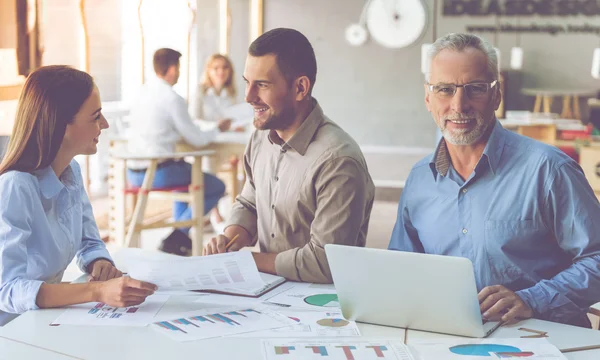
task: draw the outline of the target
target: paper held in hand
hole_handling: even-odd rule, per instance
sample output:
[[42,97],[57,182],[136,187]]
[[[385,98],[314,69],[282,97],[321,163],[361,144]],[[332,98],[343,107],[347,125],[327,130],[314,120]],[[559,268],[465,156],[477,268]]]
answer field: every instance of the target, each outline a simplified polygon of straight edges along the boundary
[[250,296],[254,296],[265,288],[265,283],[259,273],[253,258],[250,252],[234,252],[207,256],[164,260],[150,259],[139,259],[129,266],[129,274],[132,278],[152,283],[158,286],[160,290],[210,290]]

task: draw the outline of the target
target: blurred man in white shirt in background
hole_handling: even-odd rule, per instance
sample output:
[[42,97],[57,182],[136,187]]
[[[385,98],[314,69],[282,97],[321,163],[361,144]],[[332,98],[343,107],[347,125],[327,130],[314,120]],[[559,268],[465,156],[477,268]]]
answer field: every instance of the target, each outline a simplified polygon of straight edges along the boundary
[[[231,124],[230,120],[219,121],[216,129],[202,132],[194,123],[188,112],[188,108],[185,99],[175,92],[172,87],[177,83],[180,73],[180,52],[167,48],[162,48],[155,52],[153,60],[154,69],[157,77],[148,81],[142,88],[136,100],[132,105],[128,135],[128,151],[138,155],[173,153],[176,149],[176,143],[183,141],[195,147],[200,147],[214,141],[218,132],[227,131]],[[191,184],[191,165],[183,161],[168,160],[158,164],[153,184],[154,188],[184,186]],[[160,250],[179,255],[187,255],[191,250],[191,239],[187,236],[189,228],[177,229],[162,242]],[[215,207],[225,191],[225,184],[213,175],[204,173],[204,208],[206,214]],[[146,169],[149,165],[149,161],[128,161],[127,180],[134,186],[141,186]],[[183,221],[191,219],[191,210],[186,202],[174,202],[173,214],[175,221]],[[217,223],[212,225],[218,227]]]

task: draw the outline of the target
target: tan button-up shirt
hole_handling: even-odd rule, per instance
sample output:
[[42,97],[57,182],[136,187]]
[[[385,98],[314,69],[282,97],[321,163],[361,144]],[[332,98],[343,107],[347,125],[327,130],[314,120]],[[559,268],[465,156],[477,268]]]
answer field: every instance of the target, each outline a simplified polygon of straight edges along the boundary
[[374,186],[361,150],[354,140],[336,124],[327,118],[316,101],[314,109],[290,140],[286,143],[273,131],[255,131],[247,147],[244,159],[247,180],[233,207],[232,214],[228,223],[243,226],[259,244],[261,252],[277,253],[275,266],[278,274],[295,281],[331,283],[332,279],[324,249],[324,244],[340,244],[364,247],[374,198]]

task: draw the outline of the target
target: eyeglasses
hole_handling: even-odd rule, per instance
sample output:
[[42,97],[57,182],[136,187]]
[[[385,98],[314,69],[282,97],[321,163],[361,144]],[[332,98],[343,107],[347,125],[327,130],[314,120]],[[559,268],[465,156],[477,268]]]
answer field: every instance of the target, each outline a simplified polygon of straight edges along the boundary
[[462,87],[464,90],[467,97],[471,100],[481,100],[486,99],[489,92],[496,86],[498,81],[494,80],[493,82],[489,83],[471,83],[462,85],[450,84],[427,84],[429,90],[437,97],[444,100],[450,99],[455,95],[457,88]]

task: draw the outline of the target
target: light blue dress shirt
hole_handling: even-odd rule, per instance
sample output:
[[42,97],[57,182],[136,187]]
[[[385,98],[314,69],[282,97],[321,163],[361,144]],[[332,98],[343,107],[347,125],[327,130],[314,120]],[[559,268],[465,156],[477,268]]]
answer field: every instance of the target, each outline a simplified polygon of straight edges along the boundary
[[536,318],[582,326],[590,326],[585,314],[588,307],[600,300],[600,205],[578,164],[558,149],[506,130],[497,121],[482,156],[470,177],[464,182],[450,164],[445,177],[438,170],[448,155],[442,139],[434,155],[422,160],[413,167],[400,200],[397,219],[388,249],[464,257],[472,260],[478,290],[490,285],[503,285],[517,293],[534,311]]
[[0,177],[0,312],[19,313],[38,308],[36,304],[37,294],[42,282],[57,283],[61,281],[64,272],[74,257],[78,257],[78,265],[85,273],[87,265],[99,258],[105,258],[112,261],[100,237],[89,200],[83,186],[83,182],[79,165],[73,160],[59,179],[51,167],[31,173],[10,171]]

